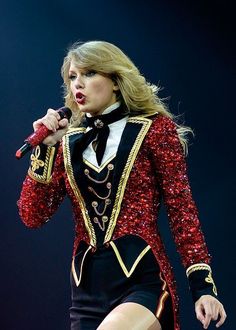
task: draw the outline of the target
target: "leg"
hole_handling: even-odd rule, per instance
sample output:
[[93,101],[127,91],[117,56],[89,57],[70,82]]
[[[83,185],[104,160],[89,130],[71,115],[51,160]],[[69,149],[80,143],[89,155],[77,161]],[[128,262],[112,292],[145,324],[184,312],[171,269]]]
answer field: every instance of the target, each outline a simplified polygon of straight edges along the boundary
[[145,307],[139,304],[131,302],[126,302],[128,303],[123,303],[119,305],[110,312],[96,330],[122,330],[126,329],[133,330],[161,330],[161,326],[158,320],[152,312]]

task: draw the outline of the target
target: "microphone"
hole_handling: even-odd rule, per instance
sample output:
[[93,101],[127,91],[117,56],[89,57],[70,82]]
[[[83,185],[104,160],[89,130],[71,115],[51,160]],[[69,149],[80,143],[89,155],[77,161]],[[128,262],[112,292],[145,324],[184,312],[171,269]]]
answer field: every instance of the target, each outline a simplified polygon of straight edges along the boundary
[[[40,126],[37,130],[24,140],[25,144],[19,149],[16,152],[16,158],[19,159],[21,158],[34,147],[38,145],[48,136],[53,132],[50,130],[44,125]],[[60,116],[60,120],[61,119],[65,118],[69,120],[71,118],[72,114],[71,110],[67,107],[63,107],[57,110],[57,111]]]

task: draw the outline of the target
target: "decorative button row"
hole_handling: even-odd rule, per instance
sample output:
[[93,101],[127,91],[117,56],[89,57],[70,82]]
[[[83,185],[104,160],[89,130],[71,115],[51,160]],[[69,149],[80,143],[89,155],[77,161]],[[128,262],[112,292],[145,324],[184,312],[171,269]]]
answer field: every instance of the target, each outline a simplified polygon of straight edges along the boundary
[[111,193],[111,189],[112,185],[109,181],[106,185],[106,186],[109,190],[107,196],[103,197],[98,194],[91,186],[88,186],[88,190],[94,194],[94,195],[100,199],[105,200],[109,198],[107,197],[109,197]]
[[106,210],[107,206],[111,204],[111,200],[110,199],[106,199],[105,202],[104,208],[102,212],[100,212],[97,210],[98,204],[98,202],[97,201],[93,201],[91,204],[94,209],[95,213],[100,216],[103,216]]
[[90,174],[90,173],[89,169],[85,169],[84,172],[84,173],[88,178],[90,180],[94,182],[99,184],[104,183],[107,181],[110,173],[114,168],[114,165],[112,164],[108,164],[107,167],[108,171],[107,174],[103,180],[97,180],[91,177]]
[[98,218],[96,217],[93,218],[94,223],[98,224],[99,228],[103,231],[105,231],[105,223],[108,222],[108,217],[106,216],[102,216],[102,225],[100,222]]

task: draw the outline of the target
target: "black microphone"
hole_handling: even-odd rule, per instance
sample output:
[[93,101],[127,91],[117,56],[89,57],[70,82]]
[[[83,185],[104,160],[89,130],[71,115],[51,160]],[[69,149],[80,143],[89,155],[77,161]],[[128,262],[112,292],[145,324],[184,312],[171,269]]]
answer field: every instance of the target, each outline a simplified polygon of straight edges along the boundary
[[[48,129],[45,125],[40,126],[37,130],[24,140],[25,144],[19,149],[16,152],[16,158],[18,159],[22,158],[25,154],[33,148],[38,145],[48,136],[53,133],[52,131]],[[57,110],[57,111],[60,116],[60,120],[61,119],[65,118],[69,120],[71,118],[72,114],[71,110],[67,107],[63,107]]]

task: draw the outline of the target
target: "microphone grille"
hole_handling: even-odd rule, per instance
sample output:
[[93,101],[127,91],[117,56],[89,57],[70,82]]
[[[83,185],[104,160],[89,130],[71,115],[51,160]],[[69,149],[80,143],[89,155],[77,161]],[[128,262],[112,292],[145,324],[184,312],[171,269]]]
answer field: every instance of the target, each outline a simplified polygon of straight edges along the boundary
[[69,120],[71,118],[72,114],[71,108],[70,110],[68,107],[63,107],[59,109],[58,112],[61,118],[61,119],[65,118]]

